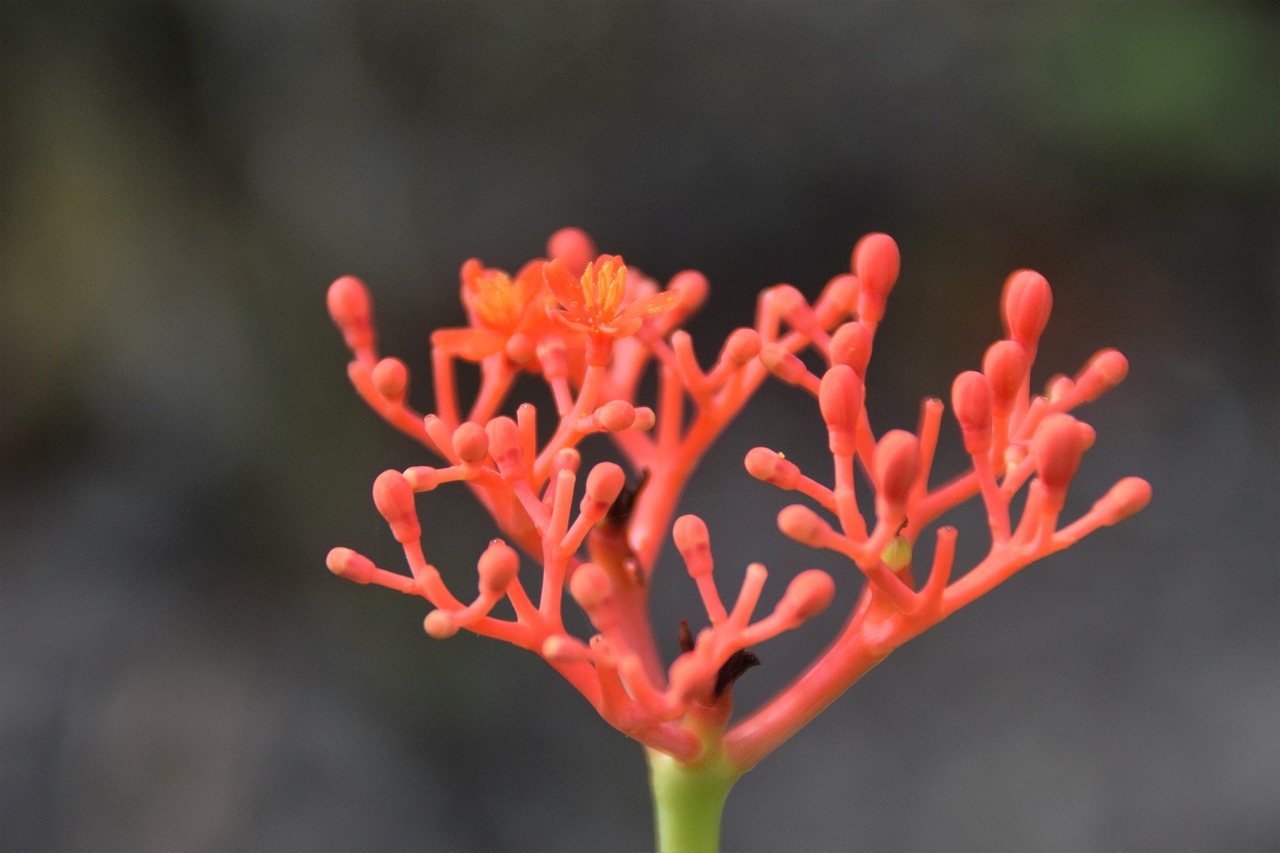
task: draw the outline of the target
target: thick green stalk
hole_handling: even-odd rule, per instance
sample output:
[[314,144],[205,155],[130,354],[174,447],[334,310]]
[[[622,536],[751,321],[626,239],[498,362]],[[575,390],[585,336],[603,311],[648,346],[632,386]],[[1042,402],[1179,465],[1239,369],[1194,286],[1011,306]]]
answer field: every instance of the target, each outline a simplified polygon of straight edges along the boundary
[[655,817],[655,828],[658,853],[718,853],[721,821],[725,799],[741,772],[726,761],[722,753],[717,749],[689,764],[682,764],[664,753],[647,749]]

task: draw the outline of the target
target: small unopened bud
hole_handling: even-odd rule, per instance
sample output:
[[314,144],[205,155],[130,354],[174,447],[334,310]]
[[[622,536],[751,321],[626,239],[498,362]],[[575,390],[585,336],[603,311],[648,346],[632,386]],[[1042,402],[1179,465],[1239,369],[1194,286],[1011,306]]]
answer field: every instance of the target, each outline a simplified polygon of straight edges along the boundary
[[1094,355],[1084,369],[1076,378],[1076,389],[1083,402],[1092,401],[1120,383],[1127,375],[1129,367],[1127,358],[1117,350],[1105,349]]
[[636,422],[636,409],[632,404],[622,400],[614,400],[607,403],[598,409],[597,418],[601,426],[608,432],[617,432],[628,429]]
[[874,233],[863,237],[854,248],[852,258],[852,267],[860,282],[858,309],[859,319],[877,325],[883,317],[886,300],[897,279],[900,268],[900,255],[896,242],[886,234]]
[[999,417],[1006,417],[1013,409],[1027,371],[1026,351],[1014,340],[1003,340],[992,345],[986,352],[983,362],[983,372],[991,386],[991,399],[993,414]]
[[634,421],[629,428],[636,431],[647,431],[653,428],[656,423],[656,414],[652,408],[647,406],[642,406],[634,408]]
[[1075,390],[1075,382],[1070,378],[1063,374],[1057,374],[1050,379],[1046,384],[1045,395],[1051,403],[1056,402],[1064,398]]
[[404,544],[417,541],[421,535],[421,528],[417,517],[414,499],[414,492],[406,478],[399,471],[389,470],[377,476],[373,486],[373,499],[378,510],[390,526],[394,537],[399,543]]
[[561,260],[568,272],[575,276],[581,276],[590,262],[597,257],[596,247],[588,235],[576,228],[563,228],[550,236],[547,246],[547,253],[550,258]]
[[481,589],[498,592],[505,590],[515,578],[519,569],[519,557],[517,552],[500,539],[493,539],[479,559],[477,567]]
[[965,371],[957,376],[952,389],[952,402],[956,417],[962,429],[966,451],[972,455],[986,454],[990,449],[992,442],[992,419],[993,409],[991,388],[986,376],[976,371]]
[[829,351],[831,364],[845,364],[851,367],[859,377],[864,377],[871,356],[872,344],[872,332],[861,322],[853,321],[840,326],[832,336]]
[[1055,413],[1047,416],[1038,427],[1032,442],[1032,449],[1039,477],[1053,499],[1059,501],[1077,470],[1085,447],[1086,437],[1079,428],[1080,424],[1076,419],[1066,413]]
[[626,476],[620,466],[611,462],[603,462],[594,466],[588,475],[585,488],[586,497],[600,506],[609,506],[615,501],[625,485]]
[[857,277],[851,274],[843,274],[830,279],[814,308],[819,320],[825,326],[830,326],[842,318],[852,315],[857,307],[860,283]]
[[1104,525],[1113,525],[1139,512],[1149,504],[1152,496],[1152,488],[1146,480],[1138,477],[1128,477],[1115,484],[1108,493],[1095,504],[1094,511],[1101,513]]
[[489,450],[503,477],[509,482],[519,479],[525,475],[524,458],[519,430],[515,422],[507,417],[498,417],[489,421],[486,430],[489,440]]
[[488,453],[489,445],[489,437],[485,429],[478,424],[468,422],[459,426],[452,436],[452,445],[460,460],[464,463],[470,465],[478,465],[484,460]]
[[759,354],[762,348],[762,341],[759,333],[753,329],[739,328],[730,334],[724,346],[724,356],[730,361],[739,365],[743,365],[749,362]]
[[756,447],[747,453],[744,462],[748,473],[755,478],[787,490],[795,489],[801,476],[798,466],[786,459],[779,453],[764,447]]
[[568,373],[568,365],[565,344],[561,337],[547,335],[537,344],[536,353],[544,377],[549,380],[566,377]]
[[350,549],[342,547],[336,547],[329,552],[326,559],[326,565],[333,574],[360,584],[366,584],[370,582],[375,572],[375,564],[366,557]]
[[835,593],[835,585],[833,580],[827,573],[817,569],[811,569],[800,573],[789,584],[775,611],[787,622],[793,625],[798,625],[820,614],[830,605]]
[[680,292],[681,296],[678,304],[680,313],[687,315],[696,311],[706,300],[710,288],[705,277],[702,273],[692,270],[687,270],[677,273],[670,281],[667,289]]
[[792,327],[805,334],[812,334],[819,326],[819,321],[812,307],[800,291],[791,285],[778,285],[774,289],[780,304],[781,314]]
[[784,508],[779,514],[777,522],[781,532],[798,543],[817,548],[824,547],[834,533],[833,527],[809,508],[798,503]]
[[779,344],[771,343],[764,345],[760,353],[760,361],[772,373],[789,384],[800,384],[808,371],[801,359]]
[[395,358],[383,358],[375,366],[371,374],[371,378],[375,388],[382,397],[391,402],[400,402],[404,397],[407,390],[408,378],[408,371],[403,362]]
[[373,339],[371,320],[371,301],[366,287],[359,279],[352,276],[343,276],[332,283],[327,294],[327,306],[332,319],[344,335],[344,341],[350,349],[355,350],[371,344]]
[[589,616],[593,616],[601,610],[611,604],[613,594],[612,583],[604,569],[593,563],[582,563],[574,573],[570,581],[570,591],[572,596]]
[[504,346],[505,353],[512,362],[518,365],[524,365],[536,356],[536,344],[534,339],[528,334],[521,332],[516,332],[509,337]]
[[1047,324],[1052,308],[1052,291],[1046,279],[1038,273],[1030,270],[1021,270],[1012,274],[1006,281],[1002,301],[1002,317],[1009,337],[1028,349],[1034,348]]
[[708,529],[702,519],[695,515],[687,514],[678,518],[673,527],[673,536],[677,549],[685,561],[689,575],[695,578],[711,575],[713,569],[713,561],[710,546]]
[[424,628],[427,634],[435,639],[446,639],[455,635],[459,629],[457,622],[450,613],[444,610],[438,609],[428,613],[424,620]]
[[829,448],[834,455],[851,456],[856,449],[856,428],[860,418],[864,395],[864,385],[851,366],[843,364],[837,364],[826,371],[821,381],[819,393],[820,410],[829,432]]
[[873,459],[876,473],[877,501],[883,503],[896,514],[905,506],[919,469],[919,442],[915,435],[904,430],[892,430],[885,434],[876,446]]

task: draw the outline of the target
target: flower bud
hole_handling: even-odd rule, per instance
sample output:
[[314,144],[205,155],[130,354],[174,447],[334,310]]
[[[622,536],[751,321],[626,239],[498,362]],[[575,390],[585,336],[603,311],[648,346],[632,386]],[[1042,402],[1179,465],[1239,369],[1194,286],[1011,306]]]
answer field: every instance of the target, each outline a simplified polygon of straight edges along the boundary
[[479,559],[477,566],[481,590],[497,592],[505,590],[517,576],[519,568],[519,557],[517,552],[500,539],[493,539]]
[[1050,286],[1043,276],[1031,270],[1021,270],[1014,273],[1007,279],[1002,299],[1002,315],[1008,336],[1029,350],[1034,348],[1048,321],[1052,307],[1052,294]]
[[759,355],[763,345],[760,335],[756,330],[747,328],[739,328],[730,334],[724,346],[724,355],[727,360],[739,365],[744,365]]
[[830,605],[835,593],[835,583],[827,573],[817,569],[811,569],[800,573],[789,584],[775,611],[789,624],[798,625],[820,614]]
[[819,327],[819,321],[813,309],[800,291],[793,286],[784,284],[777,286],[773,289],[779,304],[781,314],[793,328],[805,334],[810,334]]
[[681,294],[678,304],[679,311],[686,316],[692,314],[705,302],[709,292],[709,287],[705,276],[700,272],[693,270],[687,270],[678,273],[669,281],[668,290],[677,291]]
[[525,463],[519,430],[515,422],[507,417],[498,417],[489,421],[486,430],[489,440],[489,450],[503,477],[510,483],[525,476]]
[[1108,493],[1095,504],[1094,511],[1101,513],[1104,525],[1113,525],[1137,513],[1147,506],[1152,496],[1152,488],[1146,480],[1138,477],[1128,477],[1115,484]]
[[1129,367],[1127,358],[1117,350],[1105,349],[1094,355],[1084,369],[1076,378],[1076,389],[1082,402],[1092,401],[1120,383],[1127,375]]
[[841,325],[832,336],[829,351],[831,364],[845,364],[851,367],[858,376],[864,378],[871,354],[872,346],[872,332],[860,322],[855,321]]
[[842,318],[852,315],[857,307],[860,283],[857,277],[851,274],[844,274],[835,277],[826,285],[814,308],[820,322],[825,326],[830,326]]
[[896,515],[901,512],[907,501],[919,470],[919,442],[915,435],[904,430],[892,430],[885,434],[876,446],[873,459],[877,480],[877,500]]
[[883,317],[885,304],[900,271],[900,254],[895,241],[886,234],[874,233],[865,236],[855,245],[852,257],[852,267],[860,282],[858,309],[859,319],[872,324],[878,324]]
[[755,478],[787,490],[795,489],[801,476],[797,466],[784,458],[781,454],[764,447],[756,447],[747,453],[744,462],[748,473]]
[[1059,503],[1076,471],[1082,456],[1087,438],[1079,428],[1079,422],[1069,414],[1055,413],[1047,416],[1041,423],[1032,441],[1032,450],[1040,480],[1048,491],[1050,498]]
[[695,515],[687,514],[678,518],[673,527],[673,536],[677,549],[685,561],[689,575],[694,579],[709,575],[713,572],[713,561],[710,547],[708,530],[702,519]]
[[589,263],[597,257],[596,247],[588,235],[576,228],[563,228],[550,236],[547,246],[547,253],[550,258],[561,260],[568,272],[575,276],[581,276]]
[[798,503],[784,508],[779,514],[777,522],[780,532],[799,543],[816,548],[824,547],[834,533],[833,527],[809,508]]
[[371,379],[375,388],[382,397],[390,402],[398,403],[403,400],[407,389],[408,379],[407,367],[397,358],[383,358],[375,366],[371,374]]
[[625,485],[626,476],[620,466],[611,462],[602,462],[594,466],[588,475],[585,487],[586,497],[599,505],[607,507],[615,501]]
[[328,554],[326,560],[327,567],[334,574],[360,584],[368,584],[374,575],[376,569],[374,563],[366,557],[348,548],[338,547],[332,549]]
[[332,319],[343,333],[344,341],[349,349],[356,350],[369,345],[374,341],[371,322],[371,301],[366,287],[359,279],[352,276],[343,276],[332,283],[327,294],[327,306]]
[[459,625],[450,613],[441,609],[430,611],[424,619],[424,629],[428,635],[435,639],[446,639],[455,635],[459,629]]
[[378,510],[390,526],[394,537],[401,545],[416,541],[422,536],[414,502],[414,493],[408,481],[400,472],[390,469],[377,476],[373,486],[373,499]]
[[991,403],[994,415],[998,417],[1007,417],[1012,411],[1027,371],[1026,351],[1016,341],[1004,340],[992,345],[986,352],[983,362],[983,370],[991,389]]
[[962,429],[966,451],[972,455],[986,454],[990,449],[992,442],[992,396],[990,384],[984,375],[976,371],[965,371],[957,376],[952,389],[952,402],[956,417]]
[[634,406],[624,400],[613,400],[600,407],[597,412],[597,419],[602,428],[608,432],[617,432],[628,429],[636,422],[636,410]]
[[821,412],[829,432],[829,448],[834,455],[852,456],[856,448],[856,429],[861,413],[864,395],[864,385],[851,366],[843,364],[837,364],[826,371],[821,381],[819,393],[819,403]]
[[484,460],[488,453],[489,445],[489,437],[485,429],[478,424],[468,422],[460,425],[452,436],[452,446],[461,461],[468,465],[478,465]]
[[570,581],[570,591],[572,596],[589,616],[593,617],[593,624],[595,624],[594,616],[603,609],[611,605],[613,596],[612,583],[604,569],[593,563],[582,563],[574,573]]
[[587,646],[578,639],[566,634],[553,634],[544,640],[541,649],[542,656],[549,661],[555,663],[566,663],[584,661],[589,658],[590,652]]
[[802,382],[804,377],[808,371],[801,359],[779,344],[772,343],[764,345],[759,356],[761,363],[776,376],[789,384],[798,384]]

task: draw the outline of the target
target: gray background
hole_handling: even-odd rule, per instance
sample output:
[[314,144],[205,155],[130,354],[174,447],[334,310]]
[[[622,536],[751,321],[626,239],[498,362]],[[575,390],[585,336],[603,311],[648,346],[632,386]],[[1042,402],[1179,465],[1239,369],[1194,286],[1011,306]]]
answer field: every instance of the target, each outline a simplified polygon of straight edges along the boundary
[[[1056,284],[1056,306],[1035,376],[1074,370],[1098,347],[1119,346],[1133,361],[1128,382],[1082,414],[1099,429],[1069,505],[1077,513],[1123,474],[1148,476],[1157,496],[1146,513],[1034,568],[897,653],[737,786],[726,810],[725,846],[761,850],[1260,850],[1280,847],[1277,381],[1277,136],[1280,22],[1269,4],[9,3],[1,4],[0,303],[0,846],[10,850],[640,850],[652,843],[642,755],[534,657],[476,637],[428,641],[420,602],[332,579],[321,561],[337,543],[401,565],[367,489],[379,470],[426,462],[426,454],[375,420],[345,384],[345,353],[324,312],[324,287],[340,273],[364,276],[376,295],[384,346],[416,369],[415,401],[429,401],[428,331],[461,322],[455,271],[469,255],[513,269],[570,223],[657,277],[695,266],[710,276],[714,299],[691,329],[708,359],[731,327],[749,322],[756,290],[783,280],[814,296],[866,230],[894,233],[905,259],[870,373],[870,403],[878,429],[913,425],[919,398],[943,393],[998,334],[997,293],[1008,271],[1031,265]],[[726,590],[752,559],[771,566],[774,597],[794,571],[820,564],[841,578],[840,610],[857,589],[847,566],[788,544],[771,526],[784,497],[744,475],[742,453],[766,443],[824,475],[822,424],[805,397],[771,385],[708,458],[682,506],[707,516]],[[421,499],[429,555],[463,591],[492,527],[460,489]],[[839,626],[835,615],[759,649],[764,665],[740,681],[738,703],[749,708],[783,685]],[[654,615],[670,655],[679,616],[699,616],[692,587],[668,548],[660,566]],[[959,514],[963,560],[982,552],[981,513]],[[958,441],[949,427],[938,470],[958,470]]]

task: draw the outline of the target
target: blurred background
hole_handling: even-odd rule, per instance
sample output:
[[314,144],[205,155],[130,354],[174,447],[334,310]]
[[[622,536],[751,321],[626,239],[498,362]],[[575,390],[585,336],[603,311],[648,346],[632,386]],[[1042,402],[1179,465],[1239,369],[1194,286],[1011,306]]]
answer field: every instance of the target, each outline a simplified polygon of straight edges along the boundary
[[[895,654],[738,785],[727,804],[724,846],[744,850],[1259,850],[1280,848],[1280,351],[1280,14],[1268,3],[31,3],[0,3],[0,573],[0,846],[7,850],[641,850],[652,844],[643,755],[532,655],[472,636],[432,642],[421,632],[422,602],[332,578],[322,559],[338,543],[402,566],[368,490],[380,470],[427,462],[426,453],[369,414],[345,382],[346,353],[324,310],[324,289],[338,274],[360,274],[375,294],[383,347],[416,370],[412,400],[430,406],[428,332],[461,322],[456,269],[471,255],[509,270],[540,254],[551,231],[572,224],[659,279],[691,266],[708,274],[714,297],[690,328],[708,360],[731,328],[751,322],[755,292],[783,280],[814,297],[866,231],[893,233],[905,257],[868,380],[875,427],[913,427],[920,398],[940,394],[1000,335],[997,296],[1009,271],[1033,266],[1055,284],[1055,309],[1034,375],[1038,383],[1113,345],[1131,358],[1129,380],[1080,414],[1099,430],[1068,507],[1078,514],[1121,475],[1149,477],[1157,495],[1147,512],[1035,567]],[[814,404],[791,389],[770,384],[706,459],[681,508],[707,517],[726,591],[753,559],[771,567],[773,597],[794,572],[819,564],[841,579],[841,597],[829,617],[759,649],[764,664],[738,682],[737,703],[749,709],[786,683],[834,632],[857,588],[848,566],[789,544],[771,526],[786,497],[744,474],[744,451],[769,444],[822,477],[824,435]],[[493,528],[461,488],[422,497],[427,554],[464,591]],[[678,618],[700,616],[693,587],[668,548],[655,590],[655,620],[672,655]],[[962,560],[985,551],[981,512],[960,513]],[[945,475],[963,464],[951,426],[936,471]]]

